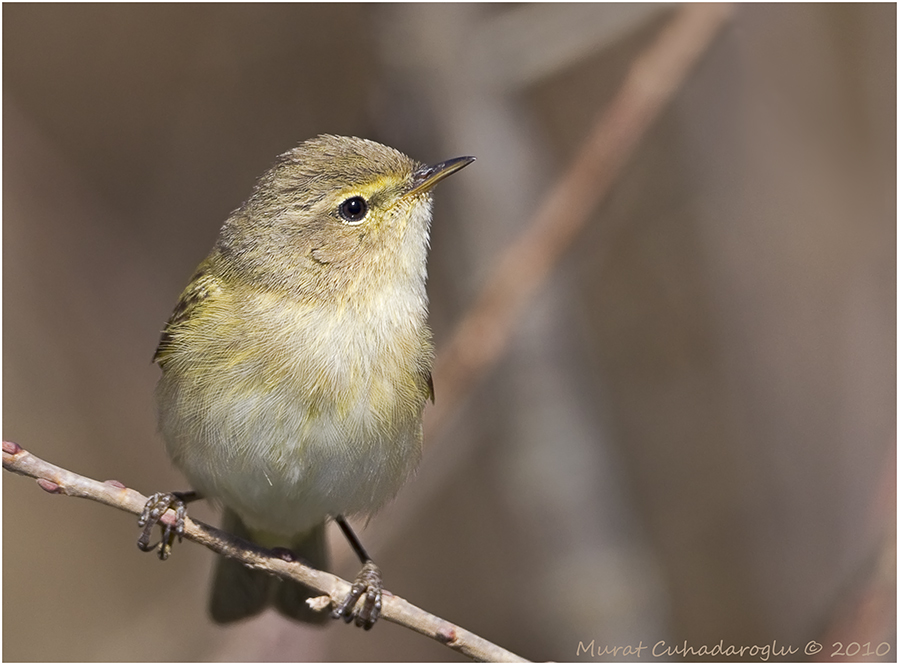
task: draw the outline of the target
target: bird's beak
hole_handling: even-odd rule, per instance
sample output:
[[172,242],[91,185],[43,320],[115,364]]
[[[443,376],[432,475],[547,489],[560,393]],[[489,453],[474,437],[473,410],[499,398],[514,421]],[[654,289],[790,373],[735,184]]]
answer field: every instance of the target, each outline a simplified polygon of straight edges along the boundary
[[443,162],[436,165],[419,167],[413,174],[410,189],[404,196],[412,196],[430,190],[440,181],[463,168],[474,161],[476,157],[470,156],[451,159]]

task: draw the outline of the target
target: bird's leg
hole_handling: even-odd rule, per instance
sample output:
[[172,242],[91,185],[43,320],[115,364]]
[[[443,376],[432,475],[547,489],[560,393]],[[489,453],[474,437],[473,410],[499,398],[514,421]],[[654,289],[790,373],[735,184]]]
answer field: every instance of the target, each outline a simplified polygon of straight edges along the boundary
[[[349,593],[344,599],[332,612],[333,618],[342,618],[346,623],[350,623],[355,616],[355,625],[368,630],[375,624],[380,615],[382,600],[382,592],[383,586],[379,568],[374,564],[351,527],[342,516],[337,516],[335,520],[364,566],[356,578]],[[362,606],[356,611],[357,602],[362,598]]]
[[[138,526],[144,528],[137,544],[142,551],[149,552],[159,547],[158,555],[161,560],[167,559],[170,554],[175,537],[181,542],[184,531],[184,520],[186,516],[186,504],[202,498],[197,491],[186,491],[182,492],[158,492],[150,496],[138,521]],[[151,533],[153,528],[170,508],[176,512],[176,518],[174,526],[162,522],[162,540],[158,543],[150,544]]]

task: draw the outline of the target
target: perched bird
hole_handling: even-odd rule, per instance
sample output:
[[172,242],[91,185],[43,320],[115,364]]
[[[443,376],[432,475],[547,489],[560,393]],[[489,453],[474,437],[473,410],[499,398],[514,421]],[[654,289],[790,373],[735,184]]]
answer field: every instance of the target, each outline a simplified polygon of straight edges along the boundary
[[[357,138],[322,135],[284,153],[258,181],[249,199],[225,221],[215,246],[195,272],[164,329],[154,358],[163,372],[156,391],[160,430],[173,463],[183,472],[198,495],[224,505],[224,530],[263,546],[287,548],[318,569],[327,567],[324,527],[329,518],[337,519],[364,565],[350,595],[331,613],[369,629],[377,619],[381,601],[381,575],[349,528],[343,516],[372,514],[394,496],[413,470],[421,455],[423,406],[433,395],[431,334],[427,324],[426,264],[434,184],[475,160],[465,156],[427,167],[384,145]],[[317,623],[328,616],[310,609],[305,600],[316,593],[299,584],[250,569],[232,559],[218,558],[209,609],[214,620],[223,623],[254,615],[271,604],[288,617]],[[164,511],[180,497],[160,493],[150,500],[142,520],[147,525],[139,545],[149,550],[149,530]],[[164,537],[159,556],[166,556],[171,542]]]

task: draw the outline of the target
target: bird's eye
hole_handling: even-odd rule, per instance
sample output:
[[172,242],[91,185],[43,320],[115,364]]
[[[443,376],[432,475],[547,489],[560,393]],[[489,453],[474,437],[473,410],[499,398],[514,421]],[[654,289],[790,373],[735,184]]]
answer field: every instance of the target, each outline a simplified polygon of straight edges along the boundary
[[341,203],[339,207],[339,214],[346,222],[353,223],[357,223],[363,220],[368,211],[368,205],[364,198],[360,196],[354,196]]

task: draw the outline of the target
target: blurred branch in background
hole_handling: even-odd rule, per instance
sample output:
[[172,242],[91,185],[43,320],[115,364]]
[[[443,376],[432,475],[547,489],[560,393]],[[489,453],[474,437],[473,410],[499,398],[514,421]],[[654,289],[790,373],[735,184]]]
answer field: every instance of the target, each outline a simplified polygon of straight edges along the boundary
[[897,500],[896,475],[896,450],[893,446],[891,454],[882,467],[873,503],[866,512],[866,519],[886,525],[881,540],[856,575],[850,576],[845,586],[828,609],[821,640],[826,646],[842,643],[841,653],[834,660],[845,661],[871,658],[872,651],[879,656],[889,657],[890,653],[883,653],[882,640],[896,629],[895,616],[897,580],[897,536],[895,510]]
[[607,110],[603,111],[590,134],[583,139],[581,151],[540,204],[519,238],[498,257],[483,289],[449,341],[438,355],[434,373],[441,378],[441,400],[431,411],[428,425],[433,434],[442,426],[474,384],[494,365],[506,348],[525,306],[577,237],[602,201],[643,135],[676,93],[697,60],[706,50],[731,12],[730,5],[710,4],[685,4],[675,15],[653,45],[635,61],[621,88]]

